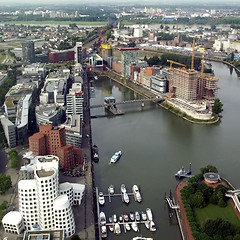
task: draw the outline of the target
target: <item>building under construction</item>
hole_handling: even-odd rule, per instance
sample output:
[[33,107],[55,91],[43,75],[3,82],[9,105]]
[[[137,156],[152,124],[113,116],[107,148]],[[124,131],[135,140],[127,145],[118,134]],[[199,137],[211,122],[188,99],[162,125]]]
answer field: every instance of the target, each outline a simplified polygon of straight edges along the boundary
[[190,69],[180,68],[174,68],[172,72],[172,77],[171,75],[172,81],[172,85],[173,95],[171,96],[182,99],[186,101],[192,101],[197,100],[198,77],[198,72],[194,70]]

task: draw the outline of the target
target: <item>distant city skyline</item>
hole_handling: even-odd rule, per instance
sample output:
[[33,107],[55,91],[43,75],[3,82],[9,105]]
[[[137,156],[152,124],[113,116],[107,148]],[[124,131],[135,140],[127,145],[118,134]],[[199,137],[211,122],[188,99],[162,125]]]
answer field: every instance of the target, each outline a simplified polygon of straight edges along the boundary
[[[124,0],[115,0],[112,4],[132,4],[146,4],[148,5],[153,4],[170,5],[174,4],[178,5],[183,4],[192,4],[197,5],[206,4],[206,3],[210,6],[216,4],[228,5],[239,4],[239,0],[227,0],[229,1],[223,0],[211,0],[211,2],[208,1],[210,0],[198,0],[197,2],[194,0],[170,0],[166,1],[152,0]],[[34,0],[36,1],[28,0],[24,0],[24,2],[21,0],[0,0],[0,3],[10,5],[18,4],[19,5],[30,4],[34,5],[49,4],[78,4],[84,4],[88,3],[89,4],[93,3],[97,4],[95,0],[72,0],[68,1],[64,0]],[[103,0],[98,2],[98,4],[110,2],[106,0]]]

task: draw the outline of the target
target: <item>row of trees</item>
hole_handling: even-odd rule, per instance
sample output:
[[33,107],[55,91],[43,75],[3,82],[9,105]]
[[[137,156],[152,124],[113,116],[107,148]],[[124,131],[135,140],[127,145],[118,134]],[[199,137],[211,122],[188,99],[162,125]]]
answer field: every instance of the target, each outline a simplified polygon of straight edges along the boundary
[[12,150],[9,152],[9,156],[11,168],[15,168],[16,169],[19,165],[19,159],[18,152],[16,150]]
[[217,205],[220,207],[227,207],[227,200],[225,196],[226,191],[230,189],[226,186],[220,185],[214,189],[208,186],[202,182],[203,178],[203,174],[207,172],[217,172],[217,168],[213,166],[209,165],[201,169],[201,173],[190,179],[189,180],[188,185],[184,187],[181,191],[181,196],[184,206],[190,227],[193,235],[196,240],[240,240],[240,229],[231,223],[220,218],[214,219],[208,219],[200,225],[197,221],[194,209],[198,208],[202,208],[206,207],[209,203]]
[[0,173],[0,194],[4,194],[12,185],[11,177],[8,175],[7,175]]

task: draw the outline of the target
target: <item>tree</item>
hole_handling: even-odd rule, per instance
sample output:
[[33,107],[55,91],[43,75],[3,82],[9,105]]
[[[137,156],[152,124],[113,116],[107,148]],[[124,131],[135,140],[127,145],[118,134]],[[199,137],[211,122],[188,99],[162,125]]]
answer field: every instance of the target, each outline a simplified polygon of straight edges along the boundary
[[223,105],[219,98],[216,98],[214,101],[214,113],[217,114],[221,113],[223,110]]
[[106,33],[106,38],[108,41],[109,37],[110,39],[112,34],[111,30],[107,30]]
[[192,207],[198,208],[202,208],[206,206],[206,201],[205,203],[204,197],[202,193],[202,192],[199,191],[189,197],[190,203]]
[[74,234],[71,238],[71,240],[81,240],[79,236],[76,234]]
[[207,165],[206,167],[200,169],[201,173],[204,174],[208,172],[211,172],[218,173],[218,171],[216,167],[211,165]]
[[12,186],[12,182],[10,176],[4,174],[0,174],[0,193],[3,194]]

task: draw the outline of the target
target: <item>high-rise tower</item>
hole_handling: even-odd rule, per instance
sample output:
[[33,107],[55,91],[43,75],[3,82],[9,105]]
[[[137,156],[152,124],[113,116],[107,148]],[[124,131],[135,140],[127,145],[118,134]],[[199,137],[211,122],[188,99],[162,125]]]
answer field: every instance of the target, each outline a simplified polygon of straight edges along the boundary
[[35,57],[34,42],[32,41],[26,41],[22,42],[22,52],[23,64],[25,65],[30,64],[35,62]]

